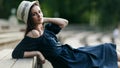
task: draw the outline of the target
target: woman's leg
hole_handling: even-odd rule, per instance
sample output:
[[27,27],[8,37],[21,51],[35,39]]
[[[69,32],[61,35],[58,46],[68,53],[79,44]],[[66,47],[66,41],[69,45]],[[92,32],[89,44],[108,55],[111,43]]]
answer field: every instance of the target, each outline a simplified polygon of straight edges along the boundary
[[118,68],[120,68],[120,62],[118,62]]
[[120,53],[117,49],[117,53],[118,61],[118,68],[120,68]]
[[120,53],[117,49],[117,55],[119,63],[120,61]]

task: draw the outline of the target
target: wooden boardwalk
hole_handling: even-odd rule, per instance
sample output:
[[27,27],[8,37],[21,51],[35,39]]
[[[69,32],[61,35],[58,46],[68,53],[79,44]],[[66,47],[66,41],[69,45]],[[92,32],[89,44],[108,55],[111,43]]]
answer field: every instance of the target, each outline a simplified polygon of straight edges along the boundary
[[[77,28],[71,27],[75,29],[67,28],[65,29],[60,32],[57,36],[59,40],[60,40],[62,44],[68,44],[72,46],[74,48],[82,47],[87,46],[95,46],[99,44],[106,43],[113,43],[112,38],[112,33],[108,33],[100,32],[92,30],[79,30],[79,28]],[[12,33],[14,34],[10,33],[6,34],[1,34],[0,37],[1,41],[0,44],[7,43],[9,40],[9,43],[11,39],[13,41],[18,39],[19,39],[19,40],[23,38],[23,33],[19,33],[20,32],[16,33]],[[50,62],[48,60],[44,65],[43,63],[43,68],[53,68]],[[120,39],[118,38],[119,39],[115,39],[115,43],[117,47],[117,51],[118,49],[120,52]]]

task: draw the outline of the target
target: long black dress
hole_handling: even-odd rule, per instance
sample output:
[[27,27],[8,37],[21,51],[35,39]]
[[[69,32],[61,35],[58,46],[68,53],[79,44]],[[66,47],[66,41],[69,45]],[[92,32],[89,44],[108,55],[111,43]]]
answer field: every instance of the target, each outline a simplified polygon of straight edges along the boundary
[[54,24],[48,24],[45,26],[45,30],[43,35],[38,38],[31,38],[27,36],[25,36],[23,40],[18,44],[12,53],[12,57],[15,58],[23,58],[24,51],[38,51],[42,52],[42,53],[45,57],[45,58],[51,62],[54,68],[118,68],[117,61],[116,46],[115,44],[109,43],[102,44],[92,47],[94,46],[90,47],[82,47],[75,49],[71,47],[67,44],[63,45],[61,45],[57,39],[56,34],[58,34],[60,32],[61,28],[58,26]]

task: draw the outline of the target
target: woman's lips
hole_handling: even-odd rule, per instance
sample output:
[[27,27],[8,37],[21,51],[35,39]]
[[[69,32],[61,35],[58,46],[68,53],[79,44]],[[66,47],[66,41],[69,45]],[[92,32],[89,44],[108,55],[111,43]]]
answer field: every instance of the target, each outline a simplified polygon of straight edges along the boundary
[[43,22],[43,18],[39,18],[38,20],[39,22]]
[[42,19],[43,18],[39,18],[38,21],[41,21]]

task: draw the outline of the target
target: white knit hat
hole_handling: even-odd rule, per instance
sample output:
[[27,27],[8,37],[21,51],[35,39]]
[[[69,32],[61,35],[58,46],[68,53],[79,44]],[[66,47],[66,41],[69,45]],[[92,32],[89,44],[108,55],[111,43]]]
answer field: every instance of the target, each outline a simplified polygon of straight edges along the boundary
[[17,18],[20,20],[25,21],[23,22],[27,23],[28,17],[29,12],[32,5],[36,3],[37,4],[39,5],[38,1],[32,1],[34,2],[26,1],[22,1],[19,6],[17,10]]

